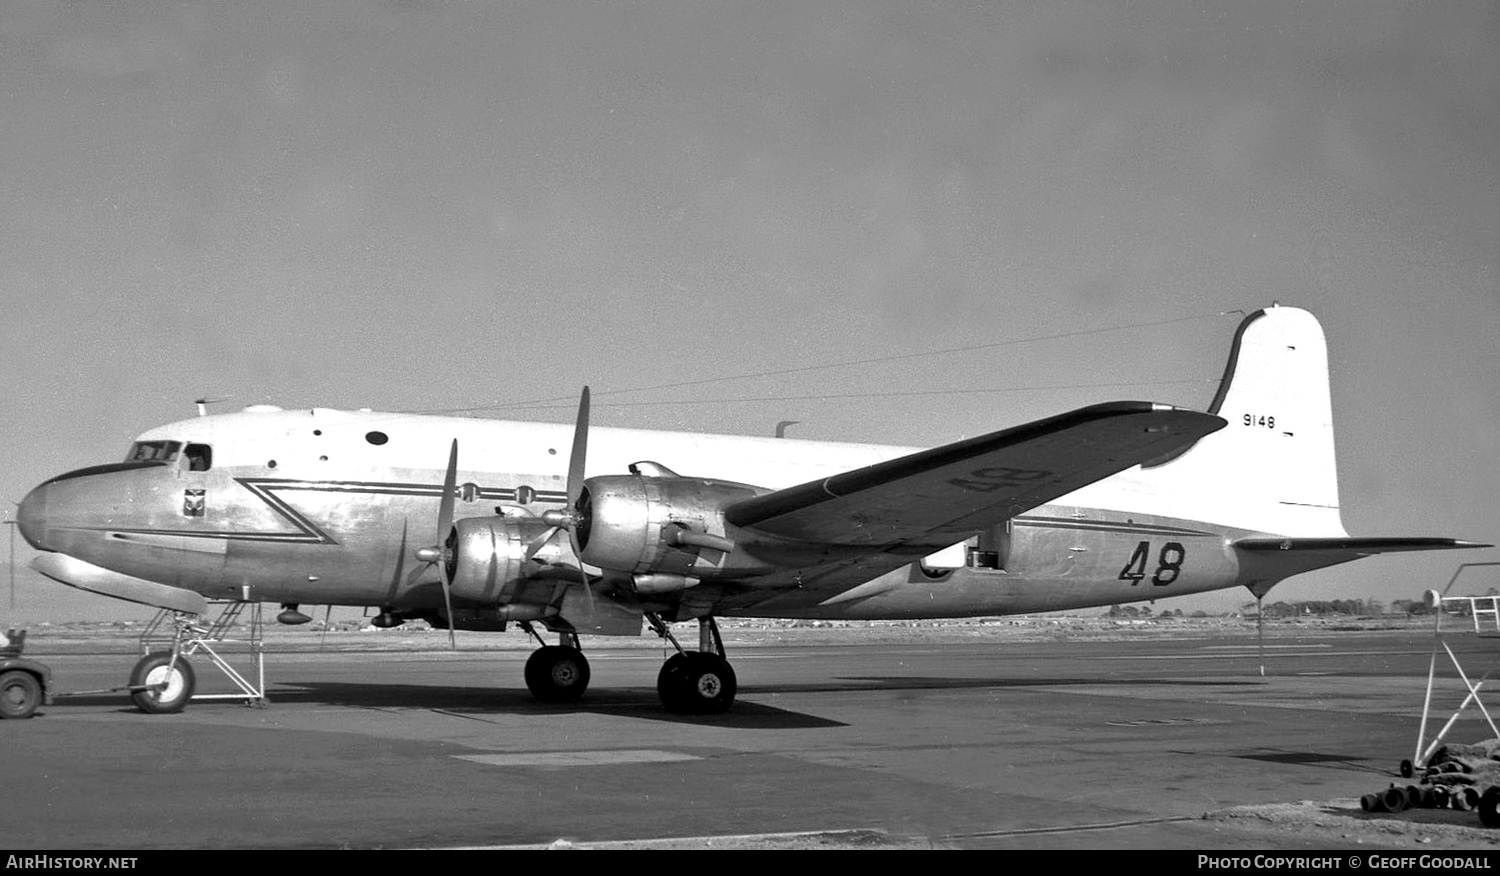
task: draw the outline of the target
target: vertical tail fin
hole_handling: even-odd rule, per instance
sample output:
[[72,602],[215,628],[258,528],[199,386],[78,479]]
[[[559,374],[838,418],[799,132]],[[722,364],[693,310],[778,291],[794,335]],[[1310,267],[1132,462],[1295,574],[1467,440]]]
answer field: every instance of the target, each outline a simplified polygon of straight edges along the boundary
[[1239,326],[1221,384],[1209,411],[1226,419],[1230,425],[1174,457],[1145,466],[1141,474],[1150,485],[1200,509],[1194,517],[1246,529],[1292,536],[1344,537],[1340,515],[1326,343],[1320,324],[1312,314],[1298,308],[1274,306],[1251,314]]

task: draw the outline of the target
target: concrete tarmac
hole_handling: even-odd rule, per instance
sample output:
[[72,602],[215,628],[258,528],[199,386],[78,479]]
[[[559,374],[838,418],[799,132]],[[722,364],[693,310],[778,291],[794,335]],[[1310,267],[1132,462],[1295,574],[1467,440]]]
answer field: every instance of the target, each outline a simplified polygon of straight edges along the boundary
[[[1395,781],[1397,764],[1413,754],[1433,640],[1430,633],[1281,633],[1268,639],[1268,677],[1259,677],[1254,637],[943,644],[873,644],[728,647],[740,681],[739,700],[725,716],[683,717],[663,712],[654,690],[660,650],[585,640],[594,676],[585,701],[566,707],[538,705],[521,681],[526,651],[268,653],[271,706],[258,709],[231,702],[194,702],[180,715],[143,715],[120,693],[63,697],[29,721],[0,722],[5,793],[0,795],[1,846],[11,849],[334,848],[484,846],[865,830],[935,847],[1251,849],[1337,847],[1342,840],[1254,830],[1201,816],[1236,805],[1357,798]],[[129,653],[48,654],[44,640],[28,654],[51,664],[59,691],[122,686],[135,657]],[[1449,640],[1473,678],[1495,669],[1500,640],[1457,635]],[[1434,731],[1460,703],[1464,689],[1443,656]],[[232,690],[205,659],[195,658],[200,693]],[[1472,711],[1449,734],[1465,743],[1493,735]]]

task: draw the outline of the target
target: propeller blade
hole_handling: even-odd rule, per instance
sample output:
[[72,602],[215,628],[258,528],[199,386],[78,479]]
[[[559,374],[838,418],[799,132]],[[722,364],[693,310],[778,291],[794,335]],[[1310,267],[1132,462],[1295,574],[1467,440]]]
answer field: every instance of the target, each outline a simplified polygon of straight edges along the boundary
[[437,544],[442,545],[448,537],[448,531],[452,525],[454,510],[454,496],[456,491],[458,442],[454,439],[451,445],[449,458],[446,470],[439,511]]
[[585,385],[581,393],[570,458],[567,485],[568,510],[573,516],[568,529],[572,549],[578,560],[581,581],[590,615],[594,614],[594,601],[588,575],[584,569],[581,554],[582,549],[577,532],[578,526],[582,521],[582,510],[579,505],[584,490],[586,458],[590,411],[590,389]]
[[531,561],[539,551],[556,535],[560,528],[559,526],[552,526],[543,532],[529,543],[523,555],[523,561]]
[[589,613],[591,618],[595,613],[595,604],[589,579],[587,572],[583,568],[581,561],[579,567],[582,589],[584,590]]
[[454,628],[454,619],[451,604],[451,586],[447,558],[444,551],[452,524],[454,511],[454,494],[456,489],[458,442],[454,438],[450,450],[450,454],[446,471],[439,511],[437,544],[439,548],[438,565],[450,635],[450,647],[456,651],[456,634]]
[[583,493],[590,410],[590,390],[586,385],[582,390],[572,443],[567,480],[567,513],[572,515],[567,527],[571,546],[575,555],[581,558],[581,547],[576,529],[581,519],[578,506]]
[[568,504],[570,509],[574,507],[581,495],[583,486],[590,412],[590,390],[586,385],[582,390],[576,422],[569,464],[567,483]]

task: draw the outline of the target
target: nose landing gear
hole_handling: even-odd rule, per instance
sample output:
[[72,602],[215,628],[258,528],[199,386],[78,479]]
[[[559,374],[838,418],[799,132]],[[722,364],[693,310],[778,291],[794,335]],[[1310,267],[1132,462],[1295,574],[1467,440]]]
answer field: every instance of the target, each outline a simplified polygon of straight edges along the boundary
[[[203,694],[195,697],[201,700],[219,699],[240,700],[254,707],[266,707],[263,643],[263,622],[260,602],[228,601],[217,620],[205,627],[199,615],[162,609],[141,634],[142,657],[133,668],[127,689],[134,704],[144,712],[152,714],[180,713],[195,696],[196,674],[187,658],[202,652],[241,690],[239,694]],[[214,645],[232,641],[227,638],[247,606],[249,611],[249,646],[254,665],[254,681],[233,668],[215,649]],[[160,635],[157,631],[171,623],[170,639]],[[153,650],[151,646],[164,644],[169,648]]]

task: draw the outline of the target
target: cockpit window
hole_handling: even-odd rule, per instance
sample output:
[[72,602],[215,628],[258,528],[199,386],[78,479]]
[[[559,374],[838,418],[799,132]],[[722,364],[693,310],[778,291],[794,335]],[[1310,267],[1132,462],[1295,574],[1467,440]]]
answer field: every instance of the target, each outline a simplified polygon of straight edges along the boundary
[[182,443],[175,441],[143,441],[134,443],[126,458],[125,462],[148,461],[170,462],[176,459],[182,447]]
[[188,443],[185,448],[184,455],[188,462],[188,471],[208,471],[212,466],[212,449],[210,445]]

